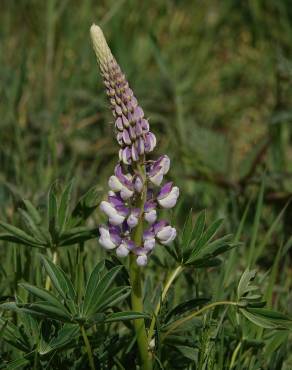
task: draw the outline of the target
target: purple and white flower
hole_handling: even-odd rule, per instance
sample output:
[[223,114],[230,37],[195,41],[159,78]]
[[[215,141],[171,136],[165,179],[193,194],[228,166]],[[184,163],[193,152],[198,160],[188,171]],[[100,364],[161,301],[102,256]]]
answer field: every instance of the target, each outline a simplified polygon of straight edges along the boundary
[[[121,258],[128,256],[130,252],[136,256],[137,265],[144,266],[148,263],[149,256],[155,248],[157,240],[161,244],[168,245],[176,238],[176,230],[165,221],[157,221],[159,206],[166,209],[174,207],[179,195],[179,189],[171,183],[161,184],[170,167],[170,159],[166,154],[154,161],[149,161],[147,154],[153,151],[157,143],[156,137],[150,130],[149,123],[145,115],[118,64],[112,54],[101,30],[98,26],[92,25],[91,32],[93,45],[98,61],[115,121],[116,136],[118,144],[120,145],[119,158],[120,163],[116,166],[114,173],[109,179],[108,183],[110,190],[108,194],[108,199],[101,202],[100,208],[108,217],[108,226],[101,225],[99,229],[100,233],[99,243],[106,249],[115,249],[117,256]],[[149,227],[143,231],[143,236],[139,236],[140,231],[146,221]],[[140,241],[137,246],[133,240],[137,241],[137,230]],[[159,190],[155,187],[162,186]]]
[[150,200],[146,202],[144,206],[144,217],[146,221],[150,224],[152,224],[156,221],[157,217],[157,213],[156,208],[157,205],[155,201],[151,200]]
[[115,192],[120,192],[121,197],[125,200],[130,198],[133,196],[134,192],[134,187],[131,180],[132,180],[132,176],[130,174],[126,175],[123,174],[122,169],[120,164],[116,166],[115,171],[115,175],[112,175],[109,180],[108,184],[111,190]]
[[168,182],[170,183],[167,183],[161,188],[159,193],[157,197],[157,201],[161,207],[169,209],[174,207],[176,204],[177,200],[179,196],[179,188],[175,186],[173,188],[172,183],[173,182]]
[[99,228],[100,235],[99,242],[105,249],[114,249],[118,246],[119,246],[121,242],[120,231],[119,229],[112,226],[109,227],[102,224]]
[[132,229],[136,226],[137,226],[139,219],[140,213],[140,209],[138,208],[133,208],[131,211],[130,215],[128,216],[127,221],[128,226]]
[[164,155],[159,158],[151,167],[148,175],[149,179],[154,185],[159,186],[163,180],[163,176],[166,175],[169,170],[170,166],[170,160],[168,156]]
[[160,221],[154,225],[154,231],[157,238],[160,242],[161,244],[168,245],[175,239],[176,235],[176,229],[172,227],[165,221]]

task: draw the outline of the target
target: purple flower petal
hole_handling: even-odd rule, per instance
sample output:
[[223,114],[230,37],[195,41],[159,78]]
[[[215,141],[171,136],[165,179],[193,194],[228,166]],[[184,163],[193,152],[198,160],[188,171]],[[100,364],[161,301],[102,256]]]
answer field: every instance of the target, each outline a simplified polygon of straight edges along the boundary
[[132,141],[133,141],[137,138],[136,137],[135,127],[131,126],[129,128],[129,134]]
[[109,195],[108,200],[114,207],[119,206],[123,206],[124,204],[123,200],[118,196],[117,195],[115,196],[110,196]]
[[120,117],[118,117],[115,123],[115,127],[120,131],[123,131],[124,127],[123,126],[122,118]]
[[135,147],[134,143],[131,148],[131,153],[133,161],[138,161],[139,158],[137,150]]
[[168,222],[164,220],[161,220],[157,222],[153,225],[153,227],[155,235],[161,230],[165,227],[168,226]]
[[141,125],[143,132],[144,133],[148,133],[149,131],[149,124],[147,120],[146,119],[142,119],[141,121]]
[[144,113],[141,107],[139,106],[137,106],[134,111],[134,118],[136,122],[143,118],[144,117]]
[[129,122],[127,118],[125,117],[127,116],[122,115],[122,118],[121,116],[123,125],[125,128],[129,127]]
[[167,196],[170,192],[172,188],[173,183],[171,182],[169,182],[162,186],[162,188],[160,190],[159,195],[158,193],[157,199],[161,199]]
[[143,236],[143,240],[153,239],[155,235],[154,229],[152,227],[144,231]]
[[137,136],[141,136],[143,133],[142,126],[140,121],[139,120],[136,124],[135,128],[136,134]]
[[144,210],[146,212],[148,212],[156,208],[157,205],[155,201],[154,200],[150,200],[146,202],[145,201]]
[[143,187],[143,181],[141,176],[140,175],[136,175],[135,177],[134,184],[135,191],[139,193],[142,191]]
[[123,205],[117,205],[115,208],[119,214],[126,217],[129,213],[129,209]]
[[126,129],[124,129],[122,135],[123,140],[126,145],[131,145],[131,141],[128,130]]
[[153,151],[156,145],[156,138],[154,134],[150,132],[149,131],[146,135],[145,133],[145,152],[147,153]]
[[137,150],[139,155],[143,155],[145,151],[145,146],[144,139],[141,137],[139,137],[137,141]]

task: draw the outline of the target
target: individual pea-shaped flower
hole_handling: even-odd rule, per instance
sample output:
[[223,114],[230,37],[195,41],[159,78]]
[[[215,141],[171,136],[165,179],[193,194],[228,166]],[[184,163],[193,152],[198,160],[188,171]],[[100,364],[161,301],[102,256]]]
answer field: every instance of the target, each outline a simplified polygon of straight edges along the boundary
[[137,257],[136,261],[137,265],[142,267],[146,266],[148,261],[147,252],[144,248],[138,248],[135,251],[135,255],[136,253]]
[[158,222],[154,225],[154,232],[157,238],[160,242],[160,243],[164,245],[168,245],[175,239],[176,235],[176,229],[170,226],[166,221],[163,220]]
[[161,188],[159,193],[157,197],[157,200],[160,206],[167,209],[173,208],[175,205],[179,196],[179,188],[176,186],[172,187],[172,182],[168,182],[170,183],[167,183]]
[[135,243],[132,241],[128,239],[123,239],[121,243],[116,250],[116,253],[118,257],[122,258],[127,257],[130,252],[131,251],[135,249]]
[[141,193],[143,189],[143,182],[142,178],[139,174],[135,176],[134,183],[134,188],[137,193]]
[[109,222],[113,225],[120,225],[123,223],[129,212],[129,210],[118,197],[114,196],[110,196],[108,197],[109,201],[102,201],[100,205],[100,209],[109,217]]
[[130,213],[130,214],[127,219],[127,223],[128,225],[131,229],[135,227],[138,223],[140,214],[140,209],[138,208],[133,208]]
[[108,182],[110,189],[114,191],[115,192],[120,192],[122,199],[126,200],[132,197],[132,196],[134,192],[134,188],[132,183],[132,179],[131,175],[124,175],[122,171],[121,165],[120,164],[116,166],[115,171],[115,175],[111,176]]
[[109,226],[101,225],[99,228],[100,235],[99,242],[105,249],[113,249],[120,245],[121,241],[120,233],[120,229],[117,227],[110,225]]
[[150,168],[148,176],[150,181],[155,185],[158,186],[160,185],[163,179],[163,176],[166,175],[169,170],[170,166],[170,160],[168,156],[167,155],[163,155],[156,161],[154,163]]
[[157,213],[156,208],[157,205],[155,201],[154,200],[150,200],[146,202],[144,206],[144,217],[146,221],[150,224],[152,224],[156,221],[157,217]]
[[144,231],[143,236],[143,247],[146,253],[148,253],[152,251],[154,249],[156,241],[155,238],[155,233],[153,227],[150,227],[150,228]]

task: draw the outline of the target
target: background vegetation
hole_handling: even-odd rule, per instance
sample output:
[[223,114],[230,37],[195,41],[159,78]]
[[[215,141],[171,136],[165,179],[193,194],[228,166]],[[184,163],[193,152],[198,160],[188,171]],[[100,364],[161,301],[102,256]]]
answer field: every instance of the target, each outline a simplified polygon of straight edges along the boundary
[[[286,314],[291,314],[291,283],[292,207],[289,201],[292,195],[292,8],[289,0],[219,1],[154,1],[116,0],[110,1],[2,0],[0,18],[0,220],[22,227],[18,207],[23,208],[22,199],[28,199],[41,210],[45,208],[46,196],[51,184],[58,180],[57,188],[74,177],[75,188],[72,203],[94,185],[101,195],[106,193],[107,181],[117,159],[117,147],[113,134],[113,124],[89,38],[89,26],[95,21],[103,28],[113,52],[126,74],[159,140],[158,152],[169,154],[173,162],[170,175],[181,190],[180,206],[175,215],[177,226],[181,229],[191,207],[195,215],[203,209],[207,209],[207,224],[219,216],[224,218],[224,232],[236,234],[243,245],[223,256],[221,267],[190,271],[178,281],[170,299],[170,305],[180,302],[182,297],[193,297],[198,286],[201,292],[220,299],[231,297],[241,274],[246,267],[257,268],[260,286],[268,305]],[[240,334],[246,342],[238,356],[237,369],[292,369],[292,346],[287,333],[250,330]],[[37,252],[9,241],[0,241],[0,294],[4,303],[16,293],[26,299],[18,282],[41,283],[45,277]],[[60,250],[60,264],[69,275],[74,273],[74,260],[83,265],[86,278],[93,267],[104,254],[95,239],[87,242],[80,262],[80,246]],[[206,368],[212,368],[209,361],[221,345],[212,345],[214,333],[209,330],[198,346]],[[165,279],[154,266],[157,261],[155,257],[146,271],[150,287],[156,288]],[[0,349],[2,362],[20,357],[21,351],[15,350],[2,339]],[[88,218],[87,225],[94,227],[102,220],[97,210]],[[235,337],[225,358],[230,359],[237,344]],[[159,249],[157,257],[163,261],[168,257]],[[190,355],[180,347],[181,357],[189,359]],[[182,368],[187,366],[182,358]],[[12,318],[17,325],[17,316]]]

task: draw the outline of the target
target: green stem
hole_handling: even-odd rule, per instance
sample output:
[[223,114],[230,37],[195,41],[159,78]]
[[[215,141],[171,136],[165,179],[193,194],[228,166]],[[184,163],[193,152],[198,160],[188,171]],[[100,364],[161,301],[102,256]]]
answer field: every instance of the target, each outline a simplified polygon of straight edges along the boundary
[[167,332],[163,335],[162,339],[166,338],[169,334],[175,330],[175,329],[191,319],[203,313],[204,312],[217,306],[223,305],[227,305],[238,306],[238,304],[237,302],[227,301],[218,301],[220,302],[215,302],[203,307],[199,310],[196,311],[189,315],[178,320],[177,320],[171,324]]
[[159,313],[161,305],[163,302],[166,296],[169,289],[173,282],[183,269],[183,266],[179,265],[170,275],[168,279],[162,292],[161,298],[157,304],[153,315],[152,318],[149,330],[148,337],[148,342],[150,343],[152,339],[154,333],[154,329],[156,321],[156,319]]
[[[46,279],[45,288],[46,290],[50,290],[51,286],[51,280],[49,276],[47,275]],[[53,252],[53,258],[52,260],[54,264],[57,264],[58,258],[58,256],[57,249],[54,249]]]
[[[137,264],[135,255],[131,254],[130,257],[130,279],[132,288],[131,293],[131,300],[132,310],[138,312],[143,312],[143,303],[142,290],[141,273],[140,268]],[[135,319],[134,324],[137,340],[141,361],[141,368],[144,370],[151,370],[152,366],[150,357],[148,353],[148,340],[145,326],[144,319]]]
[[86,349],[88,356],[90,368],[91,370],[95,370],[95,368],[93,356],[92,351],[89,340],[88,339],[85,329],[83,325],[80,325],[80,329],[82,334]]
[[[136,257],[134,254],[130,254],[129,267],[129,271],[131,286],[131,306],[133,311],[140,312],[144,311],[143,305],[142,282],[141,275],[141,271],[140,267],[136,264]],[[140,357],[142,370],[152,370],[152,361],[150,356],[148,352],[148,340],[145,325],[144,319],[134,319],[134,325]],[[137,202],[137,206],[141,212],[138,224],[133,231],[132,239],[137,246],[140,246],[142,243],[143,229],[143,217],[144,205],[146,200],[147,188],[146,183],[145,166],[141,163],[137,163],[137,169],[144,181],[144,188],[140,198]]]

